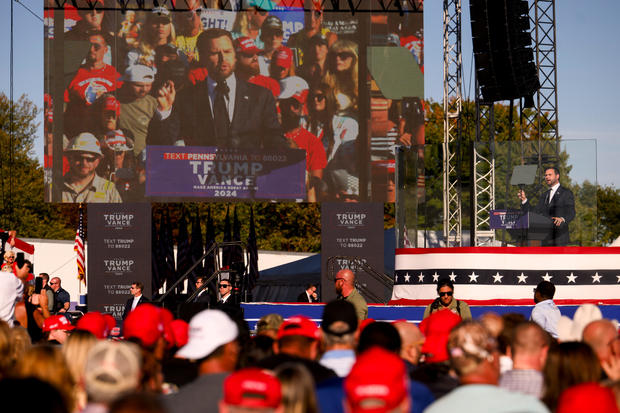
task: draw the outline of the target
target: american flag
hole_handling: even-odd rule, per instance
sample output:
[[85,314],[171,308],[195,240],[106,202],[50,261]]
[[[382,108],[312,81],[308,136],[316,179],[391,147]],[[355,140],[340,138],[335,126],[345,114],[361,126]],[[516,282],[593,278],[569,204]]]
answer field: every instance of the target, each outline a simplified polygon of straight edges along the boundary
[[78,273],[77,278],[86,285],[85,266],[85,253],[84,244],[85,240],[83,218],[83,209],[81,206],[79,209],[79,215],[78,228],[77,228],[74,246],[74,250],[77,255],[77,265]]

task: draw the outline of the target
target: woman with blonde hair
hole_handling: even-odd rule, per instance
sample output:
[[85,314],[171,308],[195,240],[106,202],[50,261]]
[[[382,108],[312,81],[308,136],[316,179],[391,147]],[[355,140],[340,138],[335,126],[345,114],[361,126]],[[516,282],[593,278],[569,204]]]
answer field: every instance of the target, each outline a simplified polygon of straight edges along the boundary
[[6,272],[13,272],[13,263],[14,265],[16,255],[14,251],[9,250],[5,252],[3,257],[4,261],[1,267],[1,271]]
[[129,66],[140,64],[151,67],[155,67],[155,49],[159,46],[170,44],[176,46],[176,35],[175,30],[170,13],[165,7],[157,7],[151,12],[147,14],[146,21],[139,33],[135,49],[129,51],[127,55],[126,65]]
[[318,413],[318,410],[314,387],[314,381],[310,373],[306,367],[298,363],[286,363],[279,366],[275,369],[276,376],[280,380],[282,392],[282,404],[284,407],[284,413]]
[[74,395],[75,382],[68,367],[61,350],[57,347],[46,345],[38,345],[28,350],[16,364],[14,374],[15,378],[36,378],[52,385],[62,394],[70,411],[74,411],[75,406]]
[[[74,382],[79,384],[84,373],[86,363],[87,355],[90,349],[97,343],[97,339],[91,332],[83,330],[75,330],[68,338],[62,348],[62,352],[65,358],[69,370]],[[75,385],[73,395],[75,402],[75,410],[79,411],[83,409],[87,402],[86,392],[81,385]]]
[[338,104],[339,111],[356,111],[358,103],[358,48],[357,44],[349,40],[337,40],[330,48],[328,54],[328,71],[325,77],[325,81],[334,91]]
[[241,37],[249,37],[254,40],[255,45],[260,49],[264,49],[264,44],[260,37],[261,31],[261,27],[269,12],[253,6],[244,10],[238,11],[233,25],[232,32],[233,39]]

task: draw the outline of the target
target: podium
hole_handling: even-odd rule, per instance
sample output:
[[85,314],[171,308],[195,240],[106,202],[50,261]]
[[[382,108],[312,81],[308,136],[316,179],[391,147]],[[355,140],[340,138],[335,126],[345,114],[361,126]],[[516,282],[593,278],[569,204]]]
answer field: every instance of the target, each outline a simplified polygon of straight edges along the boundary
[[548,217],[531,211],[513,210],[490,210],[490,229],[504,229],[523,246],[540,246],[543,241],[551,237],[553,233],[553,221]]

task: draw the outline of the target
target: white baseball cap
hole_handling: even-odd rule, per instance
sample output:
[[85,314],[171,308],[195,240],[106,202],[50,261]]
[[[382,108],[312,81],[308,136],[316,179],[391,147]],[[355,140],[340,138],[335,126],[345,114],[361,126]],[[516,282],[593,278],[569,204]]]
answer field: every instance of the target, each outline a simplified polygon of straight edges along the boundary
[[302,78],[297,76],[290,76],[280,80],[281,93],[277,98],[282,100],[294,97],[303,103],[307,94],[309,87],[308,83]]
[[189,332],[188,343],[179,350],[176,354],[181,357],[189,359],[200,359],[206,357],[219,347],[236,339],[238,335],[238,326],[223,311],[217,310],[203,310],[194,316],[189,323]]
[[139,64],[128,66],[121,80],[128,82],[138,82],[151,83],[155,80],[156,69],[145,65]]

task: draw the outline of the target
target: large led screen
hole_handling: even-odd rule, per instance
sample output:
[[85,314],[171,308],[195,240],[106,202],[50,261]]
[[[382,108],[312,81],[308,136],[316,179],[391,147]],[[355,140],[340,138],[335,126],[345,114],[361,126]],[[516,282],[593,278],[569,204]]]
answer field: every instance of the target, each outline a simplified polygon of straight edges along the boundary
[[77,1],[47,0],[45,11],[45,136],[46,200],[53,202],[112,202],[231,200],[394,202],[394,155],[396,146],[423,144],[423,35],[422,2],[322,2],[245,0],[241,3],[196,0],[156,1],[81,0]]

